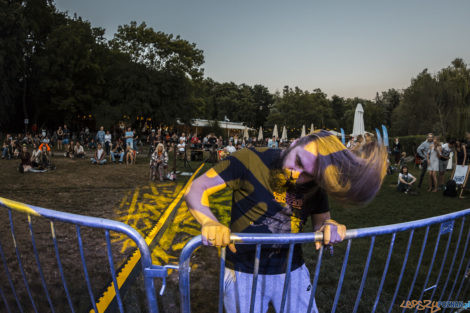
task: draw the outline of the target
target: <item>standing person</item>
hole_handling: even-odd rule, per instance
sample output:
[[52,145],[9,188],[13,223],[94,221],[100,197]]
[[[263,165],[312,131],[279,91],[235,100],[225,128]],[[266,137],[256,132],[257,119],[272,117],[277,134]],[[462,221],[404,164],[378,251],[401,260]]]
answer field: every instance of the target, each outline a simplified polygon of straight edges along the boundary
[[128,146],[133,150],[134,147],[133,142],[134,133],[131,128],[132,127],[128,127],[127,131],[125,132],[126,146]]
[[109,130],[107,130],[105,135],[104,138],[105,146],[105,150],[107,155],[110,155],[110,151],[112,147],[112,136]]
[[62,144],[63,137],[64,133],[61,126],[59,126],[57,132],[56,131],[57,135],[57,148],[58,150],[62,150],[63,149]]
[[163,144],[159,142],[156,149],[152,155],[150,162],[150,179],[154,181],[156,178],[157,174],[160,181],[162,181],[166,174],[166,170],[168,165],[168,154],[165,149]]
[[437,175],[439,171],[439,153],[440,145],[437,138],[434,138],[434,140],[430,147],[428,154],[427,159],[429,162],[427,169],[429,173],[429,186],[427,191],[437,192],[438,190],[437,179]]
[[455,165],[465,165],[465,161],[467,158],[466,149],[466,145],[459,140],[458,139],[455,143]]
[[394,157],[395,163],[396,166],[398,164],[400,160],[402,147],[398,137],[397,136],[394,140],[392,148],[392,153]]
[[454,141],[452,141],[448,143],[443,143],[438,147],[439,163],[439,170],[438,185],[440,189],[444,190],[445,188],[444,182],[444,178],[447,168],[449,162],[450,156],[451,151],[454,145]]
[[270,140],[269,138],[268,144],[268,148],[278,148],[278,144],[275,136],[273,136]]
[[[226,312],[249,312],[251,290],[254,267],[253,262],[256,248],[251,245],[235,245],[230,243],[230,232],[283,234],[300,232],[310,216],[314,230],[322,231],[325,245],[341,242],[345,237],[346,227],[332,220],[330,216],[327,194],[346,203],[366,203],[374,198],[380,187],[386,172],[387,152],[385,148],[374,143],[365,146],[357,154],[346,149],[335,136],[326,131],[319,131],[297,140],[287,150],[275,149],[244,149],[234,153],[199,177],[190,186],[185,197],[190,212],[201,225],[202,240],[204,245],[221,246],[229,246],[226,257],[224,301]],[[270,301],[279,313],[289,250],[285,245],[263,245],[259,265],[258,287],[255,292],[255,312],[266,312]],[[286,312],[307,312],[310,297],[311,283],[308,270],[303,261],[301,245],[295,245],[293,255],[290,277],[291,282],[287,291]],[[220,223],[211,211],[209,201],[209,195],[228,187],[233,190],[230,228]],[[322,246],[322,242],[315,242],[317,250]],[[314,302],[313,312],[318,312]]]
[[428,164],[429,162],[428,158],[430,147],[433,143],[434,137],[432,133],[428,133],[427,138],[424,142],[420,144],[420,145],[417,149],[417,153],[418,157],[422,160],[421,164],[422,168],[418,185],[418,188],[421,188],[422,183],[424,176],[427,171]]
[[97,143],[99,143],[103,146],[105,143],[105,134],[104,127],[102,126],[100,126],[100,128],[98,132],[97,131],[96,136],[95,138]]
[[183,131],[181,135],[179,138],[179,141],[180,143],[182,139],[186,144],[187,139],[185,134]]
[[66,124],[64,124],[63,131],[63,138],[62,142],[66,151],[70,150],[69,149],[69,147],[71,136],[70,130],[68,128]]
[[466,155],[467,160],[465,161],[466,163],[464,164],[470,164],[470,132],[467,131],[466,134],[466,139],[465,143]]

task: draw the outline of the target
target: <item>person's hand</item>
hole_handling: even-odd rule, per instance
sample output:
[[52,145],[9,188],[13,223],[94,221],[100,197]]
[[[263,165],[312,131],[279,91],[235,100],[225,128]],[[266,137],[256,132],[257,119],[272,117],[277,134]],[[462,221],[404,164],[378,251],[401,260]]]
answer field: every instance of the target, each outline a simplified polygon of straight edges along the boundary
[[219,247],[223,247],[228,246],[230,250],[234,253],[236,252],[235,245],[230,243],[230,229],[224,225],[218,222],[212,220],[202,224],[201,235],[202,233],[202,241],[204,245],[209,245]]
[[323,226],[318,230],[323,232],[323,242],[315,242],[316,251],[323,245],[330,245],[338,243],[344,240],[346,233],[346,226],[338,223],[332,219],[328,219],[324,221]]

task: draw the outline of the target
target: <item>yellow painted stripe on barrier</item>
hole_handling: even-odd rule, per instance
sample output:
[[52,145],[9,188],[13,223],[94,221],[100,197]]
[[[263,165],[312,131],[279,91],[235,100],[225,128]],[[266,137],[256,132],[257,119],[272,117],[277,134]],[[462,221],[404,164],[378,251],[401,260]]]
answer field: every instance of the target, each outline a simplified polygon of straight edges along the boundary
[[[202,168],[204,166],[204,162],[194,173],[183,188],[181,190],[177,196],[165,211],[155,226],[146,237],[145,240],[148,246],[151,243],[159,231],[163,226],[181,199],[185,192],[185,191],[194,179],[197,174]],[[117,276],[116,278],[118,286],[120,289],[130,274],[137,264],[141,257],[141,254],[139,250],[136,250]],[[112,282],[108,287],[96,304],[98,312],[105,312],[105,311],[111,303],[114,298],[116,294],[115,292],[114,283]],[[92,308],[89,313],[93,313],[95,312]]]
[[0,197],[0,204],[2,204],[7,207],[13,210],[33,215],[37,216],[41,216],[40,215],[37,211],[30,207],[26,204],[19,202],[7,199]]

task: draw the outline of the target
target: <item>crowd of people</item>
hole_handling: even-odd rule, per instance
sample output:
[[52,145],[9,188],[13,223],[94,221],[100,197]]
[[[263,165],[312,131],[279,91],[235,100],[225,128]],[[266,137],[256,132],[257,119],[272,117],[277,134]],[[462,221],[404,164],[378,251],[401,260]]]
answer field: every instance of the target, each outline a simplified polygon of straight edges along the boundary
[[[210,161],[216,162],[243,148],[266,146],[270,148],[287,148],[293,141],[284,141],[274,137],[259,140],[255,137],[243,138],[236,134],[224,138],[211,133],[201,137],[197,133],[189,134],[182,132],[145,128],[140,131],[121,124],[111,132],[102,126],[94,133],[88,128],[83,128],[79,131],[71,131],[67,125],[60,126],[55,130],[41,129],[35,133],[19,133],[15,136],[7,133],[3,140],[1,155],[2,159],[17,159],[21,160],[19,167],[20,172],[41,172],[55,168],[52,161],[54,152],[67,158],[85,158],[88,154],[91,164],[102,165],[109,163],[115,163],[131,165],[135,164],[138,154],[143,152],[143,147],[147,145],[150,171],[150,179],[161,181],[170,177],[168,170],[169,153],[174,152],[177,158],[181,160],[202,160],[202,151],[210,151]],[[453,155],[452,165],[464,165],[470,162],[470,132],[464,140],[451,140],[447,142],[441,142],[440,138],[429,133],[426,140],[417,148],[415,156],[407,156],[398,137],[390,143],[390,175],[396,169],[399,173],[397,187],[399,191],[407,193],[413,190],[416,182],[419,189],[421,187],[426,173],[428,173],[428,191],[436,192],[445,188],[445,175],[452,152]],[[376,140],[373,134],[366,133],[349,139],[345,147],[350,150],[357,150],[365,144]],[[419,179],[408,172],[408,164],[414,161],[414,166],[418,166],[422,169]]]

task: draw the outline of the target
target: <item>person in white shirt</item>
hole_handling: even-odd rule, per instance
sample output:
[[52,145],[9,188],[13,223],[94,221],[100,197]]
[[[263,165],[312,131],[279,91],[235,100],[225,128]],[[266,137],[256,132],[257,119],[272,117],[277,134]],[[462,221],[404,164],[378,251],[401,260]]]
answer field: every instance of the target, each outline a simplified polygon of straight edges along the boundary
[[233,145],[231,140],[226,148],[227,152],[230,154],[234,153],[235,151],[236,153],[236,149]]
[[184,140],[180,138],[179,141],[178,145],[177,146],[178,156],[182,159],[184,158],[185,150],[185,145],[186,145]]
[[96,151],[94,155],[91,159],[92,164],[97,164],[102,165],[106,163],[105,152],[103,149],[101,144],[99,143]]
[[81,158],[85,157],[84,156],[84,149],[82,145],[81,145],[79,141],[77,141],[75,146],[74,147],[74,157]]
[[406,194],[411,190],[413,183],[415,183],[416,179],[413,175],[408,172],[408,170],[407,166],[403,166],[400,173],[398,177],[398,181],[397,190]]
[[187,140],[187,139],[184,132],[183,132],[179,138],[179,142],[181,142],[182,139],[185,144]]
[[105,150],[107,155],[110,155],[110,153],[112,146],[112,136],[109,130],[107,130],[105,135],[104,138],[105,146]]

